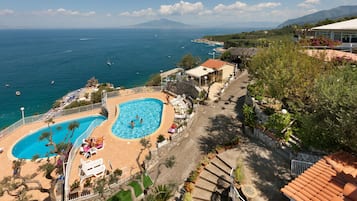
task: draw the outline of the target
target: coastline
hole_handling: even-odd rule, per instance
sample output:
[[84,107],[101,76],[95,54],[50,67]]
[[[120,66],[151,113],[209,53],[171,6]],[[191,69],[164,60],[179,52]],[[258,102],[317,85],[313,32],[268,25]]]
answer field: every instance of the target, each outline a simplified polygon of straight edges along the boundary
[[206,44],[212,46],[223,46],[224,44],[224,42],[216,41],[214,41],[202,38],[198,38],[200,39],[194,39],[190,42],[197,43],[201,43]]

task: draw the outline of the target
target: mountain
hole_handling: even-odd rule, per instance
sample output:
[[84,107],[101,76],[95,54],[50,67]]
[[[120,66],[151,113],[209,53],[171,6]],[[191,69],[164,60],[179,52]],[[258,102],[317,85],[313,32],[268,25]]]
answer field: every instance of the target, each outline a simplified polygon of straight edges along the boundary
[[166,19],[161,19],[157,20],[154,20],[138,24],[129,27],[134,28],[152,28],[169,29],[187,28],[191,28],[194,26],[189,25],[179,22]]
[[282,28],[282,27],[294,24],[296,24],[300,25],[310,23],[316,23],[319,21],[327,19],[332,19],[332,20],[340,18],[353,16],[357,16],[357,6],[342,6],[328,10],[324,10],[320,11],[294,19],[290,19],[279,25],[278,28]]

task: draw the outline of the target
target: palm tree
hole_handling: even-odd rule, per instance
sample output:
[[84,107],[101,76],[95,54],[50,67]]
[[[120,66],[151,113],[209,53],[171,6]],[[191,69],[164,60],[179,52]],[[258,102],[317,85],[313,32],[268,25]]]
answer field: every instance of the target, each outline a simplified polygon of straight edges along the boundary
[[148,195],[147,199],[145,200],[150,201],[167,201],[174,196],[173,192],[173,188],[171,186],[167,185],[158,185],[153,189],[152,194]]
[[[73,137],[75,129],[79,127],[79,123],[80,122],[75,121],[71,122],[68,126],[68,130],[72,132],[69,138],[68,137],[68,142],[70,142],[70,139]],[[69,134],[67,134],[64,140],[65,142],[68,136],[67,135]]]
[[151,143],[150,140],[146,139],[147,138],[142,138],[140,141],[140,145],[141,143],[142,147],[140,151],[136,160],[136,161],[141,172],[143,172],[143,168],[140,163],[140,159],[141,155],[144,150],[149,148],[151,147]]

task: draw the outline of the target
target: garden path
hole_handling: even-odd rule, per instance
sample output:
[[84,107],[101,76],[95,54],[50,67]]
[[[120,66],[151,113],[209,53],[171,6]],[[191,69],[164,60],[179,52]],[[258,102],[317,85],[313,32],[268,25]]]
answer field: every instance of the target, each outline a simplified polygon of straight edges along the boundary
[[[242,106],[243,106],[247,87],[249,80],[247,71],[243,71],[228,87],[222,95],[220,100],[215,102],[210,102],[206,105],[201,105],[196,112],[196,117],[191,127],[182,134],[187,136],[167,153],[162,154],[159,163],[149,171],[151,178],[157,178],[156,184],[167,184],[171,183],[181,185],[189,175],[190,171],[195,169],[203,154],[208,152],[213,147],[222,139],[230,135],[239,135],[240,139],[240,144],[237,149],[232,150],[235,152],[234,156],[243,159],[246,170],[247,168],[246,178],[246,182],[254,185],[258,192],[258,196],[255,200],[288,200],[280,191],[281,187],[288,183],[290,179],[289,172],[289,162],[256,140],[246,137],[241,132]],[[176,162],[173,168],[169,169],[162,165],[169,156],[175,156]],[[160,167],[160,171],[156,170]]]

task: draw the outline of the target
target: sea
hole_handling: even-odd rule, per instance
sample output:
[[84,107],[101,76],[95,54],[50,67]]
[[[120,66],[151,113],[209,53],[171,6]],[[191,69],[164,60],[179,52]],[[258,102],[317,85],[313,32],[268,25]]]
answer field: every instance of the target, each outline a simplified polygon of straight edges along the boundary
[[[116,87],[120,86],[128,88],[144,85],[151,75],[174,68],[184,55],[189,54],[200,57],[202,61],[212,57],[213,47],[206,44],[194,43],[190,40],[200,38],[206,35],[214,35],[234,33],[253,30],[253,28],[240,28],[236,29],[176,29],[172,30],[164,29],[83,29],[41,30],[0,30],[0,130],[21,119],[20,107],[24,107],[24,116],[29,116],[47,112],[55,101],[69,92],[85,86],[87,80],[94,76],[101,83],[113,83]],[[16,91],[22,92],[20,96],[16,96]],[[106,65],[109,60],[112,65]]]

